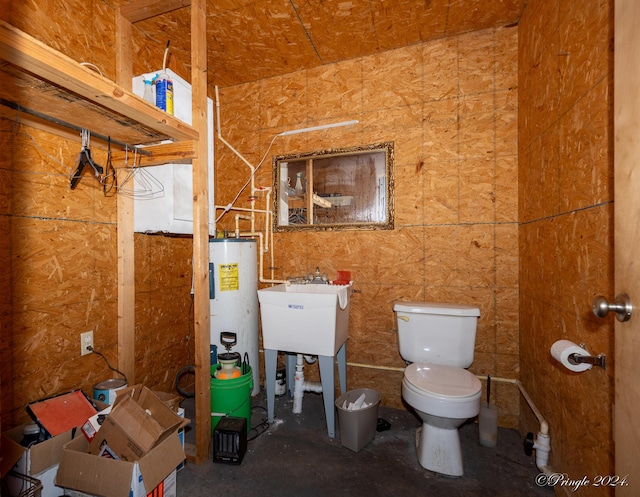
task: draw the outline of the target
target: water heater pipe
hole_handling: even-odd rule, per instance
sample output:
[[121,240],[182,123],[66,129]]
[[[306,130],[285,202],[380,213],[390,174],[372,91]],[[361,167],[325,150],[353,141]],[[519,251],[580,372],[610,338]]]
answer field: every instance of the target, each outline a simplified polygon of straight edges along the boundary
[[[260,252],[259,265],[259,282],[264,283],[286,283],[286,280],[277,280],[272,278],[268,279],[264,278],[264,239],[265,235],[261,232],[240,232],[239,237],[259,237],[259,248]],[[273,258],[273,250],[272,253],[272,260]],[[273,268],[273,261],[272,266]]]
[[[235,233],[237,238],[241,237],[240,236],[240,231],[239,222],[241,219],[244,220],[251,220],[253,216],[248,216],[240,214],[236,214],[235,219]],[[250,230],[253,231],[255,230]]]

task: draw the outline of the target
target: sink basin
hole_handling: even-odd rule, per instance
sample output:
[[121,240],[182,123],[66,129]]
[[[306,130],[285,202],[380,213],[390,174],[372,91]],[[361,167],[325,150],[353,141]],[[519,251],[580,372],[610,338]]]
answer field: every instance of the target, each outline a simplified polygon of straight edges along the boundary
[[273,287],[258,290],[258,298],[260,303],[263,343],[263,348],[268,349],[313,355],[334,356],[347,339],[349,314],[349,303],[352,290],[351,285],[314,285],[279,284]]

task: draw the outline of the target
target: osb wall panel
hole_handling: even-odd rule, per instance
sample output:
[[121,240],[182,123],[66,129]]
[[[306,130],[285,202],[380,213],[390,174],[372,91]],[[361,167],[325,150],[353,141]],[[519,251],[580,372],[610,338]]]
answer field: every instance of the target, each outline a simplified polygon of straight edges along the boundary
[[[522,381],[550,425],[552,466],[572,478],[581,478],[585,475],[613,473],[612,405],[614,392],[613,368],[596,368],[581,374],[571,373],[554,361],[549,352],[551,345],[560,338],[582,343],[594,354],[613,354],[613,321],[596,319],[591,312],[591,299],[597,294],[613,295],[613,162],[611,105],[612,75],[611,43],[613,1],[591,2],[585,0],[566,4],[551,1],[528,3],[520,24],[519,78],[521,83],[519,104],[520,276],[520,356]],[[521,431],[535,431],[537,423],[527,407],[522,405]],[[583,486],[580,495],[613,495],[615,491]],[[601,407],[595,410],[584,406],[587,398]]]
[[[12,2],[13,6],[7,19],[9,23],[26,32],[53,48],[78,61],[88,61],[91,56],[94,35],[100,38],[101,34],[93,23],[93,5],[102,2],[83,2],[75,0],[64,2],[49,0],[34,0],[26,2]],[[65,20],[65,22],[56,22],[59,20]]]
[[[11,292],[6,290],[11,288],[11,238],[10,234],[11,222],[9,215],[11,208],[11,177],[12,131],[13,123],[4,119],[0,119],[0,259],[3,263],[0,268],[0,287],[5,290],[0,292],[0,362],[1,366],[0,371],[0,413],[4,413],[4,406],[10,406],[13,391],[11,379],[12,370],[11,366],[12,326],[12,317]],[[0,414],[0,431],[5,421]]]
[[191,291],[192,259],[192,239],[162,236],[151,236],[139,234],[135,236],[136,272],[136,309],[135,360],[136,382],[152,386],[161,391],[174,391],[174,381],[178,370],[188,365],[188,356],[194,359],[193,343],[192,322],[193,312]]
[[[13,389],[12,402],[3,405],[3,419],[9,425],[26,420],[25,404],[34,400],[80,387],[89,394],[94,383],[111,376],[103,360],[97,355],[79,356],[79,333],[93,329],[95,348],[106,355],[112,364],[116,364],[117,325],[115,227],[113,220],[114,199],[104,196],[100,184],[91,176],[84,176],[74,191],[69,189],[69,176],[74,167],[79,149],[78,145],[23,126],[15,126],[13,136],[11,207],[11,319],[11,355],[12,375],[8,382]],[[104,156],[95,153],[96,161],[104,161]]]
[[[25,420],[23,406],[33,400],[75,388],[81,388],[90,395],[93,384],[114,375],[98,355],[80,357],[78,340],[80,332],[94,330],[95,349],[104,354],[112,365],[117,366],[117,280],[115,198],[103,196],[101,186],[92,177],[84,177],[74,191],[69,190],[67,172],[47,172],[45,168],[56,169],[48,161],[29,151],[29,146],[41,147],[50,155],[49,147],[60,147],[60,140],[24,127],[33,139],[16,137],[17,152],[14,157],[13,213],[11,217],[11,269],[12,281],[11,330],[13,376],[7,384],[15,390],[10,404],[2,403],[10,424]],[[136,301],[136,380],[156,389],[172,391],[176,371],[188,363],[187,338],[190,327],[191,241],[138,235],[136,245],[137,281],[140,285]],[[59,157],[67,164],[72,164],[77,154],[76,147],[67,145],[68,153]]]
[[[517,28],[507,28],[467,34],[229,88],[221,90],[222,135],[249,160],[257,165],[265,153],[268,160],[256,171],[256,185],[272,186],[271,156],[281,154],[390,141],[395,143],[395,229],[391,231],[361,231],[278,233],[274,235],[275,277],[280,279],[313,272],[316,267],[333,278],[338,270],[351,270],[357,292],[352,297],[347,360],[370,367],[349,366],[348,388],[369,387],[379,390],[384,404],[401,408],[401,372],[385,369],[405,367],[399,355],[393,303],[398,300],[426,300],[475,304],[481,308],[473,373],[511,378],[519,378],[518,309],[517,144]],[[247,179],[250,170],[220,142],[216,144],[216,198],[219,206],[231,202]],[[518,426],[519,394],[512,385],[494,388],[502,426]],[[312,133],[277,138],[268,150],[272,137],[281,131],[354,119],[360,124]],[[218,229],[234,230],[234,217],[229,213],[218,222]],[[242,193],[235,205],[248,207],[250,191]],[[256,207],[264,208],[265,194],[257,193]],[[308,366],[310,376],[317,373],[313,366]],[[256,226],[262,229],[261,215]]]
[[[69,176],[74,169],[80,145],[3,119],[0,129],[0,142],[13,147],[1,147],[0,190],[0,232],[5,233],[0,244],[0,255],[4,261],[1,279],[11,300],[0,299],[0,358],[2,362],[2,428],[10,427],[27,419],[24,407],[28,402],[77,388],[91,394],[93,384],[110,377],[117,377],[98,355],[79,356],[79,333],[93,329],[96,349],[104,354],[113,366],[117,368],[117,303],[116,200],[114,196],[105,196],[101,185],[89,174],[83,177],[74,191],[69,189]],[[189,362],[185,338],[189,335],[191,271],[191,241],[140,236],[136,237],[136,261],[143,271],[135,277],[141,286],[136,295],[136,378],[153,388],[171,391],[176,371]],[[1,9],[3,18],[76,60],[95,63],[105,76],[114,78],[114,7],[105,1],[38,2],[11,2],[11,9]],[[155,45],[147,42],[146,51],[135,59],[139,72],[151,68],[146,59],[161,60],[165,40]],[[92,150],[95,161],[104,165],[105,154]]]

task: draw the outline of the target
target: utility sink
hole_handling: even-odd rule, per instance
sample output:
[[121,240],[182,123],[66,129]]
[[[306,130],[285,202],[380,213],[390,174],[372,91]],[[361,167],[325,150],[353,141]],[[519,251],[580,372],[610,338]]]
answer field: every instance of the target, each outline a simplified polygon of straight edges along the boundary
[[263,348],[267,349],[312,355],[334,356],[346,341],[348,336],[349,304],[352,291],[352,285],[296,284],[281,284],[268,288],[258,290],[258,296],[261,312]]

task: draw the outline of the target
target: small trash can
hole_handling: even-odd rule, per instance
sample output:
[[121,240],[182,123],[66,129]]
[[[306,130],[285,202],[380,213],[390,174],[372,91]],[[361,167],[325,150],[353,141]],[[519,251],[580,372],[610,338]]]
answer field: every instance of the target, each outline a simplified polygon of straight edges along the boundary
[[[347,448],[355,452],[359,451],[370,442],[374,439],[376,432],[380,397],[379,393],[374,390],[365,388],[361,388],[346,392],[339,397],[335,402],[338,413],[339,428],[342,445]],[[349,404],[357,401],[364,393],[364,401],[368,406],[364,408],[352,410],[348,409]]]

